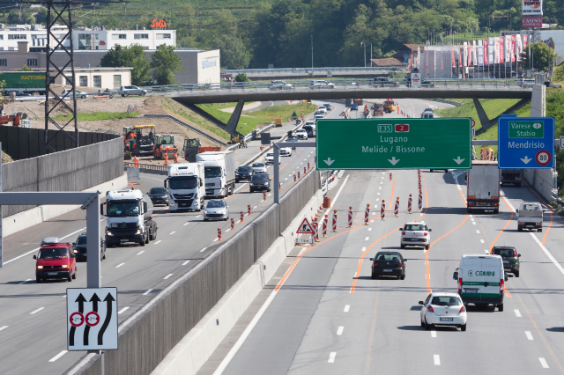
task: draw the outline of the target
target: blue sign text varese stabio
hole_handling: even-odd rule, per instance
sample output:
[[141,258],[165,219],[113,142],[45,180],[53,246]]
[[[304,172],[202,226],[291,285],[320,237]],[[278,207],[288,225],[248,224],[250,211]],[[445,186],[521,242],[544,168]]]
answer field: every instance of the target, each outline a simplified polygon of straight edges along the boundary
[[500,117],[498,124],[498,167],[501,169],[550,169],[554,168],[555,162],[554,154],[555,122],[554,117]]

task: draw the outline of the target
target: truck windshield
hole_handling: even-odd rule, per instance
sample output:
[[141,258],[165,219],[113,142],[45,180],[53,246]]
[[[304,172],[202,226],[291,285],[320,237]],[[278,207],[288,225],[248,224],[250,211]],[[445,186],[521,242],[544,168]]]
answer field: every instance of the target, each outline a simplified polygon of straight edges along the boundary
[[178,177],[173,177],[169,179],[169,185],[170,189],[193,189],[198,187],[198,178],[195,176],[180,176]]
[[221,177],[221,167],[206,167],[205,170],[205,178],[214,178]]
[[108,201],[108,208],[107,210],[109,218],[110,217],[138,216],[140,212],[140,203],[137,201]]

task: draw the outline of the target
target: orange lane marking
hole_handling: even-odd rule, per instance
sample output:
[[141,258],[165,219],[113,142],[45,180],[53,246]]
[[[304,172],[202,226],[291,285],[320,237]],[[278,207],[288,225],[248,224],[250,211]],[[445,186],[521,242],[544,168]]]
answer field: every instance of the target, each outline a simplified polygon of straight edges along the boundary
[[[445,237],[459,229],[467,220],[469,216],[467,212],[465,218],[457,227],[440,237],[430,244],[429,248],[425,253],[426,275],[427,293],[429,294],[431,293],[430,278],[429,279],[430,273],[430,268],[428,260],[429,258],[429,254],[433,246],[439,241]],[[461,190],[459,190],[459,192],[464,202],[466,203],[466,201],[463,194]],[[425,190],[426,196],[426,200],[427,198],[427,192]]]
[[550,214],[550,222],[548,228],[545,233],[543,237],[542,244],[544,247],[548,233],[551,229],[553,221],[553,215],[552,208],[547,204],[545,200],[534,191],[529,184],[522,180],[522,181],[529,189],[540,201],[546,205],[549,210]]
[[[304,254],[317,247],[344,234],[361,227],[365,227],[363,222],[362,224],[356,226],[346,230],[345,231],[328,238],[311,247],[300,254],[298,256],[284,275],[274,290],[277,292],[285,282],[297,264]],[[381,217],[379,215],[374,218],[368,221],[371,222]],[[392,186],[392,192],[391,196],[393,197],[393,192],[395,180],[394,179]]]
[[[503,229],[501,230],[493,241],[490,247],[490,254],[492,250],[494,245],[497,241],[501,235],[507,228],[511,222],[514,215],[513,211],[511,211],[511,215]],[[502,197],[503,200],[507,207],[509,208],[509,204],[508,203],[504,197]]]

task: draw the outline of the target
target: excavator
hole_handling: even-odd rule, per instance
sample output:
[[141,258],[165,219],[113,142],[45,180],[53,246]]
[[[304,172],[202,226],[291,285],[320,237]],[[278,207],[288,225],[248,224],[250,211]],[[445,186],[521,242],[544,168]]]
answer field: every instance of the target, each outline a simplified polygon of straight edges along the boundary
[[4,104],[6,100],[1,96],[0,97],[0,124],[2,125],[10,123],[12,123],[12,126],[18,127],[21,126],[21,120],[27,119],[28,116],[27,113],[22,112],[14,113],[16,114],[5,115],[3,111],[4,107]]
[[175,144],[174,137],[173,135],[157,135],[154,140],[153,153],[155,159],[161,159],[161,160],[165,158],[165,153],[168,153],[168,159],[172,161],[174,154],[178,152],[178,148]]

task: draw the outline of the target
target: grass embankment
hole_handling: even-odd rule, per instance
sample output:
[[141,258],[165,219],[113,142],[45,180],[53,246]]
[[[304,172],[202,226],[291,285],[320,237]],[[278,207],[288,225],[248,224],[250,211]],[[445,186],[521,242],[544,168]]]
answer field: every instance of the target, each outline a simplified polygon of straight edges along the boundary
[[[476,122],[476,132],[482,127],[475,107],[473,103],[472,99],[457,99],[455,100],[468,103],[461,106],[453,108],[436,110],[437,114],[442,117],[470,117]],[[489,118],[491,119],[495,118],[506,111],[509,108],[519,101],[516,99],[488,99],[481,101],[481,104]],[[479,140],[497,140],[498,136],[498,132],[497,125],[494,125],[485,132],[475,137]],[[528,116],[530,111],[530,104],[528,104],[513,114],[515,114],[520,117]],[[497,155],[497,146],[475,146],[476,154],[479,155],[481,149],[485,147],[491,147]]]
[[[231,138],[230,134],[222,129],[221,129],[216,126],[206,123],[199,118],[194,115],[192,111],[185,110],[179,109],[181,110],[174,109],[170,104],[172,99],[166,98],[162,104],[163,108],[187,120],[192,123],[196,124],[201,127],[206,129],[225,140],[229,141]],[[169,102],[169,105],[165,104]],[[217,104],[220,106],[222,104]],[[222,113],[224,112],[218,111]]]
[[[281,118],[285,121],[295,111],[298,116],[301,116],[302,111],[306,114],[314,112],[318,107],[310,103],[302,103],[267,107],[257,111],[251,112],[248,114],[242,114],[238,123],[236,130],[241,134],[245,135],[256,129],[258,125],[273,122],[275,118]],[[227,124],[231,115],[231,113],[224,112],[219,109],[224,108],[221,104],[201,104],[197,106],[209,114],[223,123]]]
[[[108,120],[123,119],[132,118],[139,115],[139,113],[134,111],[128,114],[127,112],[105,112],[83,113],[78,113],[76,118],[80,121],[91,121]],[[54,117],[54,119],[59,120],[70,119],[70,114],[61,114]]]

